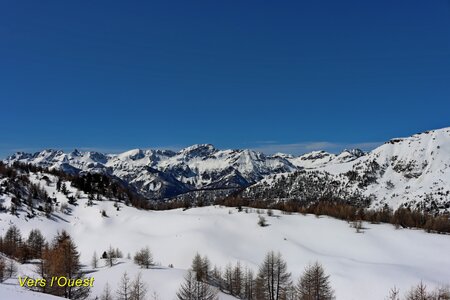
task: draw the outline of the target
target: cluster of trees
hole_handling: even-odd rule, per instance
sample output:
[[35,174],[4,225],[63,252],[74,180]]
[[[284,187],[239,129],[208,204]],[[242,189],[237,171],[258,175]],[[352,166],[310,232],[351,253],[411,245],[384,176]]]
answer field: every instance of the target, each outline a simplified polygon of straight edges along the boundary
[[[244,267],[238,261],[234,266],[228,263],[223,272],[217,266],[211,267],[211,263],[208,258],[197,253],[193,259],[191,267],[177,293],[177,299],[182,300],[194,299],[201,300],[217,300],[219,290],[240,299],[271,300],[328,300],[335,299],[335,294],[330,284],[329,277],[320,263],[316,262],[306,267],[298,280],[294,283],[290,274],[287,269],[287,265],[280,253],[270,251],[266,255],[255,275],[251,269]],[[434,290],[430,290],[421,282],[409,290],[402,298],[398,289],[394,287],[389,291],[386,300],[450,300],[450,287],[439,287]]]
[[217,299],[217,294],[219,290],[234,296],[240,299],[277,300],[307,300],[311,299],[320,300],[325,300],[334,299],[334,292],[331,287],[329,281],[329,276],[325,274],[323,267],[317,262],[305,268],[304,273],[294,285],[290,274],[287,269],[287,265],[280,253],[276,253],[272,251],[266,254],[265,258],[255,275],[250,268],[244,268],[239,262],[234,265],[228,264],[222,273],[216,266],[212,268],[209,260],[206,256],[202,257],[198,254],[194,257],[191,268],[177,294],[179,300],[195,299],[210,300]]
[[90,200],[101,200],[102,198],[113,199],[132,205],[138,208],[151,209],[152,203],[132,190],[127,184],[116,178],[103,174],[86,174],[68,173],[58,170],[41,167],[30,164],[16,162],[9,166],[0,161],[0,178],[7,178],[0,188],[0,193],[9,193],[14,195],[13,204],[11,208],[12,213],[16,212],[18,206],[20,206],[24,203],[28,205],[31,211],[38,209],[46,212],[49,217],[56,204],[56,199],[48,196],[44,189],[30,182],[28,174],[32,173],[41,174],[43,179],[46,179],[48,185],[51,181],[48,175],[52,175],[57,178],[56,185],[57,190],[61,192],[69,198],[69,204],[76,205],[77,195],[72,195],[69,191],[66,182],[70,183],[70,185],[87,194]]
[[[0,161],[0,178],[9,178],[0,185],[0,194],[5,193],[9,193],[14,195],[13,204],[10,209],[11,213],[16,214],[17,210],[24,204],[28,205],[30,212],[30,217],[35,215],[34,209],[42,211],[49,217],[54,210],[54,206],[58,205],[55,198],[49,197],[43,188],[30,182],[28,175],[31,173],[40,173],[46,179],[48,184],[52,183],[47,175],[52,175],[57,178],[56,185],[57,190],[61,192],[67,196],[70,204],[76,205],[77,195],[70,194],[66,182],[86,194],[90,201],[106,199],[114,199],[127,205],[131,205],[139,209],[156,210],[162,210],[180,208],[187,206],[187,202],[183,200],[165,201],[153,201],[146,198],[139,194],[123,181],[115,177],[104,174],[92,173],[68,173],[55,169],[50,169],[30,164],[16,162],[9,166]],[[0,206],[0,212],[6,209]]]
[[139,195],[123,182],[116,178],[102,174],[94,173],[86,173],[88,174],[77,175],[73,175],[68,179],[71,181],[71,185],[87,194],[90,200],[101,200],[103,196],[108,199],[116,199],[123,202],[128,205],[130,204],[138,208],[148,209],[148,200]]
[[[66,231],[62,231],[55,236],[52,241],[47,242],[41,232],[37,229],[30,230],[27,240],[23,238],[19,228],[13,224],[8,229],[4,236],[0,238],[0,251],[10,258],[7,265],[2,257],[0,260],[0,279],[2,280],[14,276],[17,269],[14,265],[14,259],[24,263],[37,258],[39,261],[36,268],[36,273],[43,279],[50,283],[52,277],[64,277],[72,279],[84,279],[79,260],[80,255],[74,242]],[[33,287],[34,290],[45,293],[72,299],[84,299],[88,297],[89,293],[89,287],[68,287],[70,286],[61,287],[56,285],[50,286],[48,284],[42,287]]]
[[[117,259],[124,257],[123,256],[123,254],[119,248],[114,248],[110,245],[108,249],[104,251],[101,257],[101,259],[105,259],[105,265],[109,266],[110,267],[114,266],[115,263],[116,265]],[[94,253],[91,262],[91,264],[93,268],[97,268],[99,260],[95,251]]]
[[48,244],[40,231],[36,229],[31,230],[27,238],[23,238],[21,232],[17,226],[13,225],[9,227],[4,236],[0,236],[0,252],[4,254],[7,257],[3,257],[0,253],[0,281],[1,282],[16,275],[17,267],[15,261],[16,260],[24,263],[32,259],[42,259],[44,249],[48,248]]
[[0,252],[4,253],[7,256],[16,259],[21,262],[24,263],[32,259],[38,259],[42,258],[42,254],[45,248],[49,246],[42,234],[38,229],[34,229],[30,231],[27,239],[23,238],[20,230],[17,226],[13,225],[9,227],[4,236],[0,236]]
[[[147,299],[148,287],[142,278],[142,274],[138,273],[134,280],[131,280],[126,271],[122,276],[115,294],[111,289],[108,283],[105,285],[104,290],[99,299],[104,300],[142,300]],[[153,256],[149,247],[145,247],[138,251],[137,251],[133,258],[135,263],[143,268],[147,269],[154,265]],[[123,255],[119,248],[113,248],[111,245],[107,250],[103,252],[101,259],[104,259],[107,265],[111,267],[115,264],[118,258],[122,258]],[[93,268],[97,268],[99,261],[96,252],[94,252],[91,263]],[[153,299],[157,299],[157,295],[154,295]]]
[[361,206],[357,206],[341,201],[319,201],[306,204],[302,202],[293,200],[282,201],[252,200],[240,196],[236,194],[217,202],[216,204],[240,208],[244,206],[262,209],[278,209],[286,213],[291,213],[296,212],[304,214],[327,215],[339,219],[351,222],[360,221],[367,221],[375,224],[380,223],[390,223],[397,227],[410,228],[420,228],[426,230],[427,232],[450,233],[450,215],[446,214],[436,215],[406,207],[401,207],[394,211],[386,205],[379,209],[368,209]]
[[367,206],[370,202],[370,198],[362,194],[357,190],[355,191],[345,187],[346,181],[344,178],[339,178],[326,172],[320,171],[306,171],[302,170],[286,175],[274,176],[273,180],[270,185],[264,181],[254,185],[246,189],[241,193],[242,197],[250,199],[257,199],[265,201],[283,200],[283,201],[295,199],[297,202],[301,202],[303,205],[320,201],[341,201],[356,206]]
[[193,271],[189,270],[183,283],[177,293],[177,298],[180,300],[194,300],[192,299],[201,300],[217,300],[218,289],[203,281],[197,280],[196,276]]
[[122,276],[114,296],[114,294],[107,282],[102,293],[99,299],[104,300],[142,300],[147,299],[148,287],[142,278],[142,274],[139,272],[133,280],[128,276],[127,272],[124,272]]
[[137,252],[134,257],[134,262],[138,265],[142,267],[147,269],[154,265],[153,258],[153,256],[149,248],[150,247],[145,247]]
[[[76,280],[78,279],[85,280],[84,275],[81,269],[79,258],[80,255],[75,244],[68,233],[63,231],[56,235],[48,247],[44,248],[40,262],[37,268],[37,273],[48,282],[50,282],[52,277],[64,277]],[[90,286],[72,286],[46,285],[43,287],[36,287],[37,291],[71,299],[85,299],[88,297],[90,290]]]
[[381,176],[385,171],[385,166],[380,166],[376,160],[370,160],[367,164],[363,163],[359,163],[354,166],[353,165],[353,169],[344,174],[347,176],[350,182],[357,183],[358,187],[362,188],[366,187],[371,184],[377,182],[377,178],[381,177]]
[[343,203],[324,202],[326,201],[310,205],[310,206],[298,208],[298,211],[302,213],[310,213],[318,215],[328,215],[342,220],[353,221],[367,221],[373,223],[389,223],[395,225],[396,227],[411,228],[420,228],[429,232],[450,233],[450,215],[433,215],[422,211],[414,210],[407,208],[401,207],[394,211],[387,206],[387,205],[380,209],[371,209],[359,208]]
[[[97,252],[94,252],[91,260],[91,265],[94,269],[99,267],[100,259],[104,259],[104,265],[111,267],[115,265],[118,259],[123,257],[122,251],[118,248],[113,248],[111,245],[108,249],[104,251],[99,259]],[[149,247],[145,247],[140,250],[134,255],[133,259],[136,264],[143,268],[149,269],[150,267],[154,265],[153,256],[151,251]],[[129,253],[126,258],[131,259],[131,255]]]
[[[44,188],[31,182],[22,169],[19,168],[20,164],[15,164],[11,167],[0,162],[0,178],[6,178],[2,183],[0,187],[0,194],[11,194],[11,204],[9,208],[9,212],[14,215],[24,206],[28,209],[28,217],[30,218],[34,217],[37,211],[45,212],[48,217],[53,211],[56,199],[50,197]],[[0,212],[8,209],[0,204]]]
[[398,300],[402,299],[409,300],[450,300],[450,287],[439,287],[434,290],[429,291],[426,285],[422,282],[421,282],[414,286],[405,294],[403,298],[400,297],[400,291],[395,286],[390,290],[386,300]]

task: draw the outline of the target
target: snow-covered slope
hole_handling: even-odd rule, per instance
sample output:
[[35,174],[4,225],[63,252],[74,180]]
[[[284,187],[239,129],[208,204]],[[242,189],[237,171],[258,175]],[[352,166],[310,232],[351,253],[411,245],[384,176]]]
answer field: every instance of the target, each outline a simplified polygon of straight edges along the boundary
[[[291,175],[287,174],[266,178],[259,183],[247,189],[244,193],[249,196],[262,195],[268,195],[265,197],[279,197],[297,199],[301,199],[305,193],[304,183],[312,177],[316,177],[316,181],[327,182],[327,187],[333,188],[335,193],[342,193],[346,195],[357,193],[371,199],[371,207],[379,207],[386,204],[395,209],[403,204],[414,208],[425,209],[435,212],[448,212],[450,208],[450,128],[443,128],[414,135],[410,137],[394,139],[364,155],[360,152],[346,151],[336,156],[322,151],[312,153],[296,158],[289,158],[294,165],[306,167],[305,172],[297,172]],[[307,181],[312,189],[311,181]]]
[[368,171],[368,166],[374,165],[373,172],[376,182],[367,185],[363,192],[367,194],[374,194],[380,203],[387,203],[395,207],[402,203],[427,207],[444,210],[450,208],[450,128],[440,129],[414,135],[410,137],[401,139],[394,139],[375,149],[366,156],[360,158],[352,163],[342,164],[338,167],[328,166],[322,168],[331,173],[336,174],[351,170],[361,176]]
[[[347,222],[324,217],[297,214],[285,215],[276,210],[274,217],[266,217],[270,225],[266,227],[257,226],[258,212],[252,209],[240,212],[235,208],[205,207],[186,210],[179,209],[167,211],[145,211],[123,205],[117,211],[114,201],[94,201],[94,205],[89,206],[87,196],[82,194],[76,206],[70,204],[66,213],[55,211],[49,219],[39,212],[32,218],[27,218],[25,211],[18,211],[18,216],[0,212],[0,234],[4,235],[8,227],[13,224],[17,225],[26,237],[31,229],[39,228],[49,240],[60,229],[68,231],[76,243],[81,254],[81,262],[90,270],[89,264],[94,251],[100,254],[110,246],[120,248],[124,255],[131,254],[148,245],[152,250],[155,261],[160,263],[161,267],[148,270],[141,270],[126,258],[112,268],[102,266],[88,275],[96,277],[92,297],[102,292],[104,284],[108,281],[114,291],[122,273],[126,270],[132,278],[140,270],[152,293],[156,292],[160,299],[172,300],[179,285],[196,252],[209,256],[212,263],[223,268],[228,263],[240,262],[256,272],[267,251],[271,250],[280,251],[287,263],[295,281],[308,263],[318,260],[325,266],[338,299],[384,299],[391,287],[395,285],[404,292],[412,285],[422,280],[431,287],[447,283],[450,276],[450,238],[446,235],[430,234],[420,230],[396,229],[391,225],[383,224],[376,225],[365,223],[364,233],[357,233]],[[30,176],[32,182],[39,184],[62,205],[67,203],[67,197],[56,190],[56,178],[48,174],[49,181],[41,174],[34,174]],[[0,293],[12,294],[7,288],[0,286]],[[11,199],[2,198],[2,204],[7,208]],[[221,294],[220,299],[229,299],[225,295]],[[70,194],[77,191],[69,187]],[[101,216],[102,209],[108,217]],[[28,273],[26,269],[21,268],[21,272]],[[166,268],[173,263],[174,268]]]
[[366,154],[361,149],[345,149],[339,155],[334,154],[324,151],[313,151],[296,157],[288,155],[281,153],[275,153],[274,157],[284,158],[290,162],[295,166],[299,168],[312,169],[329,165],[343,163],[352,161]]
[[1,299],[14,300],[59,300],[63,299],[63,298],[50,295],[31,291],[21,287],[17,283],[11,284],[13,283],[6,284],[0,283],[0,295]]

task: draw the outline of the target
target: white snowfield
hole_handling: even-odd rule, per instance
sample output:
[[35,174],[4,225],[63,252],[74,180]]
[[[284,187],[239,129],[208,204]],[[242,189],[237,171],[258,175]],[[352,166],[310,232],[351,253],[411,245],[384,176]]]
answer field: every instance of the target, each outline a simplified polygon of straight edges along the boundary
[[62,298],[50,295],[37,292],[33,292],[17,285],[8,283],[9,284],[4,284],[0,283],[0,299],[11,300],[61,300]]
[[[87,271],[91,270],[89,265],[94,251],[100,256],[109,246],[117,247],[127,256],[146,246],[151,248],[154,258],[161,266],[150,269],[141,269],[126,259],[121,259],[117,265],[111,268],[102,266],[87,275],[96,278],[91,297],[99,296],[107,281],[114,292],[123,272],[127,271],[132,279],[140,270],[150,290],[149,295],[156,293],[160,299],[176,300],[176,292],[196,252],[208,256],[212,263],[223,268],[230,262],[234,264],[238,261],[256,272],[266,253],[271,250],[281,252],[295,281],[309,263],[316,261],[322,263],[330,277],[331,283],[339,300],[364,299],[384,299],[394,285],[404,293],[421,280],[432,288],[450,283],[450,236],[426,233],[420,230],[396,229],[391,225],[385,224],[376,225],[365,223],[364,233],[357,233],[347,222],[325,217],[297,214],[285,215],[276,210],[274,217],[265,216],[271,226],[261,227],[257,225],[258,215],[255,210],[238,212],[235,208],[216,207],[212,206],[186,210],[146,211],[122,205],[118,212],[113,201],[99,201],[93,206],[86,206],[87,198],[78,200],[70,215],[56,212],[52,221],[42,216],[26,220],[24,214],[19,217],[4,213],[0,214],[0,232],[3,236],[10,225],[15,223],[26,237],[31,229],[39,228],[49,240],[59,230],[67,230],[74,239],[81,253],[81,260]],[[51,297],[27,292],[16,286],[0,284],[0,299],[51,299]],[[32,271],[30,266],[22,266],[19,271],[24,275]],[[56,192],[56,196],[61,203],[66,202],[65,196]],[[50,195],[55,189],[53,183],[46,187]],[[229,295],[220,294],[220,299],[232,299]],[[102,217],[100,210],[105,210],[109,217]],[[7,280],[9,284],[17,284],[16,280]],[[172,263],[175,268],[167,268]]]

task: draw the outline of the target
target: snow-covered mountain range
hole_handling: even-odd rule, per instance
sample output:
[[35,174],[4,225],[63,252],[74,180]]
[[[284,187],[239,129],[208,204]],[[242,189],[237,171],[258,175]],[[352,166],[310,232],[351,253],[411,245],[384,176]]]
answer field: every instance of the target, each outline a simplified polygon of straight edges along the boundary
[[[305,191],[314,196],[325,193],[344,195],[358,194],[367,197],[375,207],[386,204],[395,208],[404,203],[433,210],[444,211],[450,208],[450,127],[414,135],[410,137],[393,139],[368,153],[357,149],[345,150],[338,155],[322,151],[316,151],[295,157],[287,154],[266,155],[252,150],[219,150],[208,144],[195,145],[176,152],[168,150],[143,150],[137,149],[118,154],[104,154],[97,152],[82,152],[75,150],[69,153],[55,150],[46,150],[32,154],[19,152],[7,158],[5,162],[9,164],[16,162],[29,163],[44,167],[59,169],[70,173],[91,172],[102,173],[121,179],[149,199],[160,199],[169,198],[193,191],[227,189],[231,191],[244,188],[243,194],[252,197],[263,197],[297,199],[305,198]],[[322,186],[317,186],[318,191],[311,194],[309,190],[317,181],[321,181]],[[305,181],[306,177],[314,180]]]
[[145,150],[137,149],[118,154],[104,154],[97,152],[82,152],[75,150],[70,153],[54,150],[46,150],[32,154],[20,152],[9,157],[6,161],[7,163],[20,162],[33,164],[44,167],[59,169],[70,173],[93,172],[111,175],[121,179],[133,186],[136,190],[149,199],[155,199],[168,198],[183,193],[200,189],[220,189],[245,187],[262,179],[267,175],[297,171],[297,167],[286,159],[280,157],[270,156],[250,150],[219,150],[208,144],[192,145],[177,152],[166,150]]
[[[91,291],[92,298],[101,296],[106,284],[116,287],[124,271],[134,277],[141,273],[155,299],[173,299],[190,265],[191,259],[200,248],[219,269],[238,262],[256,272],[267,251],[276,250],[283,254],[296,281],[310,261],[319,261],[325,265],[338,299],[382,299],[393,285],[404,291],[421,280],[433,288],[442,285],[449,276],[448,236],[407,229],[386,224],[361,223],[362,233],[350,222],[324,217],[247,207],[206,206],[189,209],[153,210],[138,209],[113,191],[116,187],[102,180],[111,177],[122,180],[150,199],[168,198],[204,192],[217,193],[227,189],[238,192],[237,197],[271,201],[290,200],[310,202],[322,199],[340,199],[376,207],[387,205],[394,208],[404,204],[437,212],[448,212],[450,204],[450,127],[389,141],[368,153],[357,150],[346,150],[338,155],[317,150],[297,157],[280,153],[270,156],[250,150],[219,150],[210,145],[195,145],[177,152],[160,150],[133,150],[119,154],[74,151],[70,153],[48,149],[34,154],[16,153],[4,161],[9,164],[20,162],[61,170],[70,173],[100,173],[109,176],[65,176],[59,172],[48,172],[22,165],[7,167],[0,163],[0,235],[4,236],[9,226],[16,225],[26,237],[32,229],[38,228],[49,241],[60,229],[69,232],[79,248],[82,271],[95,277],[95,284]],[[129,258],[122,258],[111,268],[103,259],[98,267],[89,266],[93,252],[101,253],[110,247],[116,247],[125,253],[134,253],[149,243],[157,265],[149,269],[142,269]],[[0,284],[0,295],[12,299],[58,299],[21,288],[15,277]],[[18,276],[35,276],[36,266],[34,262],[18,265]],[[268,226],[258,226],[263,214],[267,216]],[[104,192],[91,188],[100,182],[104,185]],[[219,299],[236,299],[230,295],[220,292]],[[90,181],[79,181],[84,177],[101,177]]]

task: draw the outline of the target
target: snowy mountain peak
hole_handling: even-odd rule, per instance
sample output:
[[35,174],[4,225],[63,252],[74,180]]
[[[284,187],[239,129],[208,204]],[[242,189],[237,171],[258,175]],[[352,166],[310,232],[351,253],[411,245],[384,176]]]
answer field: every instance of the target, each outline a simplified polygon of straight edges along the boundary
[[72,157],[76,156],[80,156],[83,154],[77,149],[75,149],[68,155]]
[[88,152],[74,151],[68,154],[55,150],[38,152],[34,154],[18,153],[9,157],[5,162],[9,163],[18,162],[35,164],[44,167],[59,169],[69,173],[89,172],[94,173],[101,173],[119,178],[128,183],[144,196],[150,199],[158,199],[170,197],[196,189],[235,189],[243,187],[262,179],[265,175],[276,174],[282,172],[290,172],[296,170],[286,159],[267,157],[261,153],[249,150],[219,150],[210,144],[198,144],[183,149],[178,152],[167,150],[150,150],[134,149],[119,154],[109,155],[97,152]]
[[117,156],[119,158],[123,160],[129,159],[135,161],[133,160],[138,160],[144,158],[145,156],[145,154],[143,150],[139,149],[134,149],[122,153]]
[[290,154],[280,153],[282,152],[278,152],[274,154],[273,153],[272,157],[276,157],[285,159],[289,159],[294,158],[294,156]]
[[32,154],[19,151],[11,155],[6,158],[6,161],[16,161],[29,159],[33,156]]
[[[219,150],[210,144],[197,144],[175,152],[168,150],[148,150],[134,149],[120,154],[110,155],[94,152],[84,152],[76,150],[68,154],[57,150],[46,150],[32,154],[18,152],[4,160],[10,164],[14,162],[30,163],[44,167],[59,169],[69,173],[90,172],[106,174],[122,180],[149,199],[160,199],[175,196],[195,190],[240,189],[277,174],[286,174],[301,170],[311,173],[313,177],[322,174],[333,178],[333,184],[340,184],[340,191],[349,190],[376,199],[380,205],[390,202],[394,207],[407,202],[412,202],[441,210],[450,205],[450,127],[414,135],[406,138],[393,139],[368,153],[355,149],[346,149],[337,155],[323,151],[314,151],[296,157],[279,153],[271,156],[252,150]],[[295,188],[287,187],[291,192],[295,193]]]
[[360,150],[362,149],[344,149],[341,153],[341,154],[344,153],[348,153],[353,156],[357,158],[362,156],[365,155],[364,151]]
[[321,150],[319,151],[313,151],[300,156],[302,160],[313,160],[322,159],[328,157],[334,157],[334,154]]
[[211,144],[195,144],[190,146],[189,146],[180,150],[179,153],[187,153],[199,151],[216,151],[216,148]]
[[194,158],[192,157],[208,156],[218,151],[212,144],[197,144],[190,146],[183,149],[178,152],[180,154],[186,158],[187,159]]

